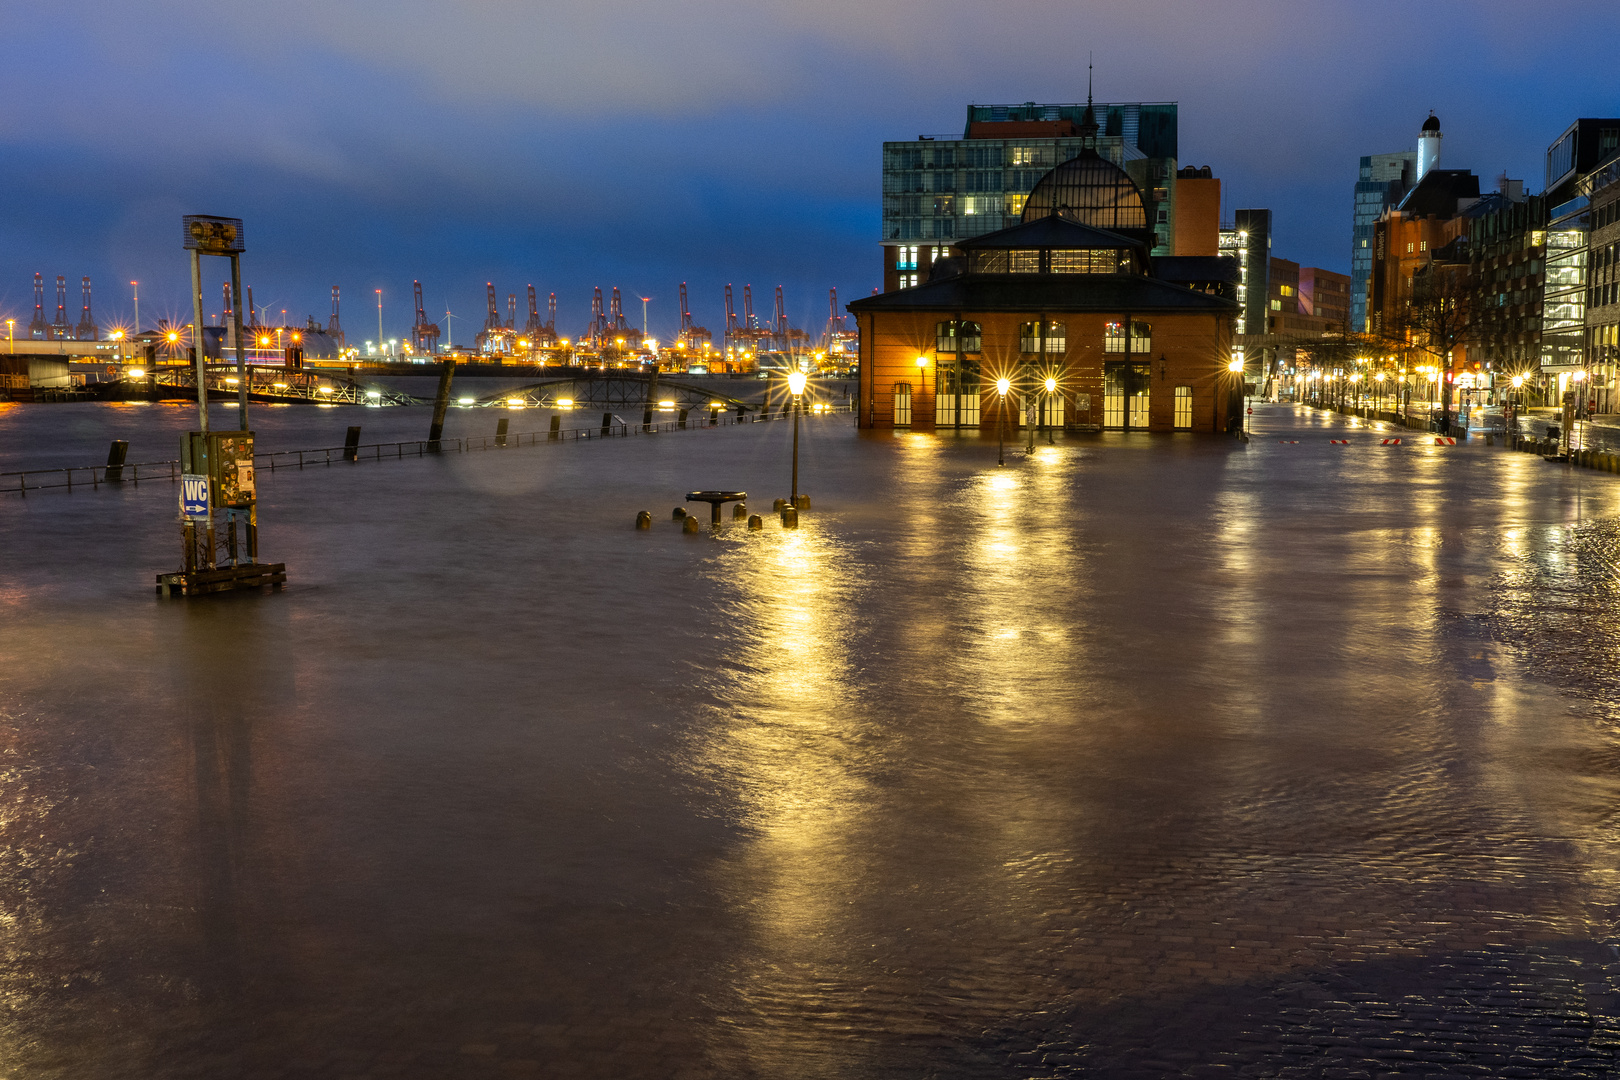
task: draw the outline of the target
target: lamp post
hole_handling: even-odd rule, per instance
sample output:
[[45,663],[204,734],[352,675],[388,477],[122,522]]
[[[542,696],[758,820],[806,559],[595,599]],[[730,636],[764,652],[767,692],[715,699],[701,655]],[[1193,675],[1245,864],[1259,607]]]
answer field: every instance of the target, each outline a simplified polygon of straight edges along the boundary
[[[1047,396],[1047,408],[1049,412],[1051,408],[1051,402],[1057,386],[1057,382],[1054,377],[1048,376],[1044,382],[1044,386]],[[1049,423],[1044,426],[1046,426],[1049,444],[1053,443],[1053,425]]]
[[8,344],[10,352],[14,355],[14,331],[15,319],[6,319],[8,330]]
[[1010,387],[1010,382],[1006,377],[997,378],[995,385],[998,393],[998,465],[1005,466],[1004,445],[1004,437],[1006,402],[1006,397]]
[[923,397],[923,390],[926,380],[926,372],[928,361],[926,355],[920,353],[916,358],[915,362],[918,372],[917,394],[915,399],[913,421],[914,429],[917,419],[917,414],[921,411],[920,407]]
[[793,430],[791,492],[791,504],[797,510],[799,497],[797,487],[800,399],[806,384],[806,375],[801,369],[795,369],[788,374],[789,389],[793,399]]
[[383,346],[383,333],[382,290],[379,288],[374,290],[376,294],[379,325],[378,340],[379,351]]
[[138,281],[130,281],[132,287],[134,304],[134,320],[133,333],[139,335],[139,314],[138,291]]
[[[1244,366],[1243,359],[1234,357],[1228,364],[1228,370],[1240,381],[1239,385],[1242,385]],[[1240,408],[1239,417],[1240,423],[1239,434],[1246,436],[1246,423],[1243,410],[1245,406],[1245,399],[1246,395],[1240,394],[1239,399]]]

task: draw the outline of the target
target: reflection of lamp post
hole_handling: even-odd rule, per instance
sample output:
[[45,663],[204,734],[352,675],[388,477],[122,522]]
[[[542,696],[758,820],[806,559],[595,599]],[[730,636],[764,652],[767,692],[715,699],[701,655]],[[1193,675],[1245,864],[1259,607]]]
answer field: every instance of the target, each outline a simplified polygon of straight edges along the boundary
[[[1044,386],[1047,396],[1047,409],[1050,413],[1052,399],[1057,387],[1057,383],[1054,377],[1048,376],[1044,382]],[[1049,444],[1053,444],[1053,424],[1049,423],[1045,425],[1047,430]]]
[[791,503],[797,510],[798,504],[797,476],[800,400],[806,386],[806,374],[801,370],[790,371],[788,378],[789,389],[793,399],[793,413],[794,417],[793,430],[791,489]]
[[1010,382],[1006,377],[998,378],[995,384],[999,396],[998,405],[998,465],[1004,466],[1005,462],[1004,451],[1004,437],[1006,402],[1006,397],[1010,387]]

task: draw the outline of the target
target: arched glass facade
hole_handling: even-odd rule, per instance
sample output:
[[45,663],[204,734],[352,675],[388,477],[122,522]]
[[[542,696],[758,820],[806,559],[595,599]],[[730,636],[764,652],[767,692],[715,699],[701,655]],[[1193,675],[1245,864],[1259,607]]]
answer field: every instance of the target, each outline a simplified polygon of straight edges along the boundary
[[1026,223],[1056,214],[1079,223],[1112,231],[1148,229],[1147,213],[1140,190],[1124,171],[1087,149],[1079,156],[1052,169],[1036,184],[1024,206],[1021,220]]

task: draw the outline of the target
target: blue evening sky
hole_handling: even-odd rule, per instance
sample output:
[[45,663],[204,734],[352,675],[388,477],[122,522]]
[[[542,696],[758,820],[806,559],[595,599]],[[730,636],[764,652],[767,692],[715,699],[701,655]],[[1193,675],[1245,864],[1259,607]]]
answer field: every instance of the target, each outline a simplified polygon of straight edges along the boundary
[[[678,282],[688,281],[697,322],[721,329],[723,284],[752,282],[758,311],[768,317],[773,286],[784,285],[792,322],[819,331],[832,285],[847,302],[877,285],[880,142],[961,130],[966,103],[1083,100],[1088,50],[1095,54],[1099,100],[1179,100],[1182,164],[1214,166],[1227,207],[1271,207],[1276,213],[1275,254],[1346,272],[1357,156],[1409,148],[1431,107],[1444,122],[1444,165],[1521,178],[1540,191],[1544,147],[1576,116],[1620,116],[1620,83],[1612,71],[1620,5],[1607,2],[1156,0],[1116,3],[956,0],[690,0],[656,5],[614,0],[314,0],[43,4],[5,0],[5,63],[0,66],[0,308],[26,321],[34,271],[69,277],[69,321],[77,321],[79,276],[93,276],[98,320],[129,319],[131,278],[141,280],[142,318],[188,313],[178,219],[187,212],[242,216],[248,225],[244,277],[266,309],[325,319],[331,285],[342,285],[351,341],[375,335],[374,288],[385,289],[385,335],[404,336],[412,278],[424,281],[430,318],[455,311],[454,337],[469,341],[483,317],[485,280],[521,297],[527,283],[559,296],[559,332],[573,336],[587,323],[592,286],[621,287],[633,323],[650,295],[650,332],[667,338],[676,324]],[[222,262],[204,277],[208,312],[218,311]]]

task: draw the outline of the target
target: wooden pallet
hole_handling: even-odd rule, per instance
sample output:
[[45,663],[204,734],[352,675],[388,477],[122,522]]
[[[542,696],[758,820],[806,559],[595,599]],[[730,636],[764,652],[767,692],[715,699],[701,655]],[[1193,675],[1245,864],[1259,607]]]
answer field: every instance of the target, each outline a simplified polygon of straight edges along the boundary
[[280,588],[286,581],[285,564],[269,564],[253,563],[189,573],[156,574],[156,591],[161,596],[190,596],[257,588],[268,585]]

